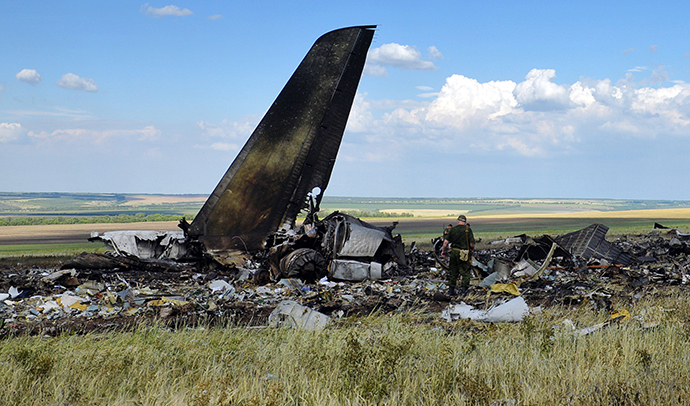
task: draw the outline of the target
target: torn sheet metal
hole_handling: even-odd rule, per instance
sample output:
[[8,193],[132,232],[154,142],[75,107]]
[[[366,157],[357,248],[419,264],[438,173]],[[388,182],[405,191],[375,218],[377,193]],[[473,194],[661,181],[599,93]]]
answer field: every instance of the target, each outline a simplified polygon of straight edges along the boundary
[[106,232],[101,235],[97,232],[92,232],[89,241],[102,241],[120,255],[132,256],[141,259],[178,259],[182,257],[187,253],[186,240],[182,231],[160,231],[138,230],[129,230],[125,231],[114,231]]
[[516,277],[516,278],[524,276],[531,276],[537,273],[539,269],[537,264],[536,264],[531,261],[526,259],[522,259],[511,269],[511,273],[512,277]]
[[485,265],[477,260],[476,258],[472,257],[472,267],[479,268],[484,275],[488,275],[493,272],[492,269],[493,265],[493,261],[489,267],[489,265]]
[[493,272],[484,278],[484,279],[476,286],[484,288],[488,288],[492,285],[497,283],[498,281],[498,274],[497,272]]
[[407,265],[402,238],[398,235],[394,237],[391,232],[396,227],[397,221],[388,227],[380,227],[370,224],[355,217],[342,213],[334,212],[320,222],[325,230],[321,246],[332,255],[327,255],[328,259],[355,259],[362,262],[370,262],[374,261],[383,264],[393,261],[402,267]]
[[273,327],[288,327],[309,330],[322,330],[330,321],[330,317],[301,305],[294,301],[286,300],[279,303],[275,310],[269,315],[268,324]]
[[375,26],[360,26],[340,29],[325,34],[316,41],[254,131],[188,229],[189,237],[200,240],[209,252],[234,249],[251,250],[261,249],[268,235],[280,229],[291,229],[299,212],[312,204],[318,209],[322,196],[328,184],[372,39]]
[[609,228],[601,224],[593,224],[584,229],[558,237],[556,241],[559,245],[568,250],[574,255],[586,259],[594,258],[599,259],[605,259],[611,263],[620,264],[626,266],[631,263],[632,257],[611,243],[604,239]]
[[492,270],[497,273],[498,280],[504,281],[509,279],[511,270],[513,267],[513,262],[509,260],[502,258],[495,258]]
[[335,232],[335,241],[336,245],[335,250],[337,256],[342,257],[371,257],[373,258],[384,240],[392,243],[392,239],[381,229],[377,228],[365,227],[361,222],[349,221],[344,218],[340,221],[338,221]]
[[462,303],[447,307],[442,313],[442,317],[447,321],[457,320],[461,318],[485,322],[520,322],[525,316],[529,314],[529,308],[523,297],[519,296],[509,301],[497,306],[491,308],[487,310],[479,310],[468,304]]
[[382,278],[382,264],[375,262],[368,263],[352,260],[342,260],[336,259],[331,262],[328,275],[329,279],[338,280],[351,281],[355,282],[367,280],[377,280]]

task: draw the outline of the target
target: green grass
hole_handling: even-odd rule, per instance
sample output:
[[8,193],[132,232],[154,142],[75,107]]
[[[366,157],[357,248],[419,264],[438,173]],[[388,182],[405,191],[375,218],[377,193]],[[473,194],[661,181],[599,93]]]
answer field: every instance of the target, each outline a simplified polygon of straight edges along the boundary
[[[366,212],[375,212],[394,209],[406,211],[434,209],[455,213],[469,211],[470,214],[509,214],[571,212],[579,212],[587,210],[610,211],[665,208],[690,208],[690,201],[664,200],[569,199],[485,198],[374,198],[325,196],[320,204],[325,211],[342,210],[358,210]],[[127,203],[139,199],[142,195],[105,193],[9,193],[0,192],[0,215],[9,216],[69,216],[73,215],[92,216],[142,213],[147,214],[158,214],[181,215],[198,212],[202,205],[200,201],[186,202],[170,200],[166,203],[157,203],[140,201],[141,205],[133,206]],[[151,198],[162,195],[144,195]],[[187,195],[187,197],[200,197],[197,195]]]
[[83,243],[69,243],[47,244],[32,244],[10,245],[0,245],[0,257],[42,256],[67,255],[75,255],[84,252],[105,252],[106,250],[103,244],[99,243],[94,243],[87,242]]
[[690,207],[690,201],[652,200],[581,199],[537,199],[521,198],[517,199],[509,198],[375,198],[353,197],[335,197],[325,196],[321,204],[321,208],[329,210],[348,209],[354,210],[371,211],[393,209],[413,211],[427,209],[446,210],[450,213],[456,213],[466,211],[473,215],[548,213],[561,212],[578,212],[594,210],[601,211],[610,211],[673,208],[685,208]]
[[[56,337],[18,337],[0,342],[0,404],[27,405],[431,405],[497,405],[612,404],[690,404],[687,382],[690,377],[690,303],[684,293],[674,292],[682,297],[666,297],[634,303],[615,303],[642,320],[633,319],[584,337],[574,337],[561,327],[567,318],[579,326],[587,326],[610,318],[583,306],[579,309],[551,308],[520,323],[484,324],[468,321],[444,322],[438,314],[408,313],[337,320],[323,331],[313,332],[283,329],[209,328],[182,329],[175,331],[153,325],[139,327],[136,331]],[[641,320],[659,323],[654,329],[641,329]]]
[[180,202],[152,203],[133,206],[127,204],[128,200],[141,195],[137,194],[73,193],[8,193],[0,192],[0,215],[5,216],[115,216],[123,214],[134,215],[141,213],[145,215],[183,215],[191,213],[196,214],[202,205],[200,202]]

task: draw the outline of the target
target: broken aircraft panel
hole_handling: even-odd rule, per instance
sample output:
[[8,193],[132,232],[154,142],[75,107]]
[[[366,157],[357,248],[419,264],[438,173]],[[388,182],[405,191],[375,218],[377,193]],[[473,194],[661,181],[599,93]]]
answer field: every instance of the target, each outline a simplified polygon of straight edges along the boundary
[[[266,237],[280,229],[291,229],[299,212],[312,204],[317,212],[324,191],[327,187],[374,32],[375,26],[359,26],[336,30],[325,34],[317,40],[268,111],[187,230],[187,237],[200,241],[208,252],[221,252],[236,249],[252,251],[263,248]],[[315,195],[306,199],[313,190]]]
[[387,227],[378,227],[344,213],[334,212],[323,219],[307,225],[296,233],[277,233],[272,236],[278,241],[269,241],[269,261],[274,279],[298,276],[307,279],[317,279],[325,275],[337,280],[360,281],[366,279],[379,279],[390,269],[407,267],[401,235],[392,236],[392,231],[397,223]]
[[167,259],[174,260],[182,258],[187,252],[186,242],[182,231],[159,231],[137,230],[129,230],[125,231],[114,231],[106,232],[101,235],[97,232],[92,232],[91,237],[88,241],[101,241],[111,248],[119,255],[134,257],[145,260],[154,259]]
[[583,229],[558,237],[555,241],[562,247],[570,251],[571,254],[586,259],[594,258],[599,259],[604,259],[611,263],[620,264],[626,266],[631,263],[632,257],[611,243],[604,239],[609,228],[601,224],[593,224]]

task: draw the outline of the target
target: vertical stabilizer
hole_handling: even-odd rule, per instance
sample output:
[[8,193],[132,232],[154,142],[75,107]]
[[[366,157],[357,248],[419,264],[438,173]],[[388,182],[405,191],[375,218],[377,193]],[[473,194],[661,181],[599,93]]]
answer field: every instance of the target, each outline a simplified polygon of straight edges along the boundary
[[321,192],[315,197],[318,205],[329,180],[374,32],[375,26],[359,26],[332,31],[319,38],[301,63],[210,196],[189,228],[188,237],[203,242],[207,250],[219,251],[237,248],[259,249],[268,235],[282,226],[291,226],[301,210],[307,207],[307,195],[317,186]]

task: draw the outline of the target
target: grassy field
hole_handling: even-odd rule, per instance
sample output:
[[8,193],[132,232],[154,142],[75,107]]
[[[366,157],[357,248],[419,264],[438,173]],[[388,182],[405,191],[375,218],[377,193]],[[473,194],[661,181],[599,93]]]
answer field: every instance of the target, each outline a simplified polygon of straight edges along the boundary
[[460,214],[468,214],[474,216],[497,215],[521,215],[532,216],[550,213],[557,215],[568,213],[605,212],[630,211],[657,209],[679,209],[690,208],[690,201],[667,201],[663,200],[653,201],[598,199],[519,199],[469,198],[465,199],[435,198],[431,199],[421,198],[364,198],[342,197],[325,197],[321,205],[324,210],[357,210],[373,212],[411,213],[417,216],[439,216],[456,217]]
[[[630,210],[663,209],[690,209],[690,201],[658,200],[571,199],[453,198],[377,198],[324,196],[321,207],[324,211],[362,211],[374,214],[381,212],[398,213],[412,213],[418,216],[456,216],[460,214],[483,215],[530,215],[552,213],[610,212]],[[207,195],[177,195],[82,193],[0,193],[0,216],[65,216],[69,215],[88,216],[128,214],[164,214],[185,215],[196,214],[206,200]]]
[[172,214],[177,215],[196,214],[208,197],[204,195],[152,195],[130,194],[64,193],[0,193],[0,216],[99,216],[106,215],[115,216],[119,214]]
[[665,296],[616,305],[637,317],[586,336],[574,336],[564,322],[568,319],[580,328],[607,320],[610,315],[597,313],[583,306],[577,309],[551,308],[530,316],[521,323],[485,324],[468,321],[445,322],[437,315],[411,311],[395,314],[336,320],[323,331],[313,332],[283,329],[250,329],[239,326],[171,330],[153,325],[142,326],[135,331],[54,337],[21,337],[2,341],[0,348],[0,404],[27,405],[350,405],[599,405],[651,405],[690,404],[690,349],[690,305],[683,293],[670,291]]
[[[52,337],[7,337],[0,341],[0,405],[379,405],[515,405],[592,404],[645,405],[690,404],[690,301],[683,287],[664,287],[639,292],[641,299],[630,296],[612,303],[615,310],[628,310],[633,318],[584,337],[575,337],[566,326],[568,320],[580,328],[608,320],[610,316],[585,304],[570,308],[552,307],[536,311],[521,323],[485,324],[469,321],[444,322],[438,313],[425,313],[413,303],[393,315],[376,313],[368,317],[335,320],[323,331],[311,332],[285,329],[251,328],[233,324],[229,315],[227,326],[171,329],[162,325],[141,325],[137,330]],[[576,212],[556,212],[554,202],[531,202],[549,205],[550,212],[505,213],[521,203],[501,201],[490,211],[486,206],[465,207],[477,236],[490,240],[524,233],[557,235],[580,229],[596,222],[610,226],[609,236],[648,233],[656,222],[688,232],[690,228],[690,209],[683,207],[663,207],[663,203],[617,202],[614,209],[592,210],[593,205]],[[101,244],[63,242],[68,238],[117,229],[176,229],[176,222],[156,223],[0,227],[0,256],[28,262],[35,255],[62,255],[103,249]],[[423,242],[436,236],[453,217],[401,218],[397,229],[407,241]],[[406,211],[429,204],[408,201]],[[371,219],[375,224],[386,225],[396,219]],[[26,243],[18,244],[2,243],[18,238]],[[33,241],[47,238],[54,243],[38,244]],[[387,202],[375,210],[393,207]]]
[[0,258],[7,257],[40,256],[43,255],[75,255],[84,252],[105,252],[106,250],[103,244],[97,244],[87,242],[83,243],[66,243],[44,244],[26,244],[4,245],[0,245]]
[[[468,216],[476,235],[488,241],[525,233],[534,236],[546,234],[555,236],[581,229],[593,223],[603,223],[611,229],[609,235],[632,234],[644,234],[650,231],[655,222],[687,232],[690,228],[690,201],[650,201],[591,199],[488,199],[484,198],[464,199],[377,198],[332,197],[325,196],[322,205],[322,211],[356,211],[358,215],[377,225],[389,225],[396,220],[400,222],[395,232],[400,233],[407,244],[415,240],[422,249],[430,249],[430,241],[439,235],[444,225],[454,222],[460,212]],[[207,196],[201,195],[148,195],[37,193],[0,193],[0,215],[41,216],[89,216],[109,213],[113,216],[127,214],[143,217],[146,213],[183,215],[196,214]],[[177,230],[176,221],[164,222],[123,223],[112,227],[107,224],[24,226],[0,226],[0,256],[49,255],[54,251],[62,253],[82,248],[89,251],[100,249],[101,245],[85,243],[91,230],[102,232],[117,229],[154,229]],[[377,218],[383,213],[411,213],[415,217]]]

